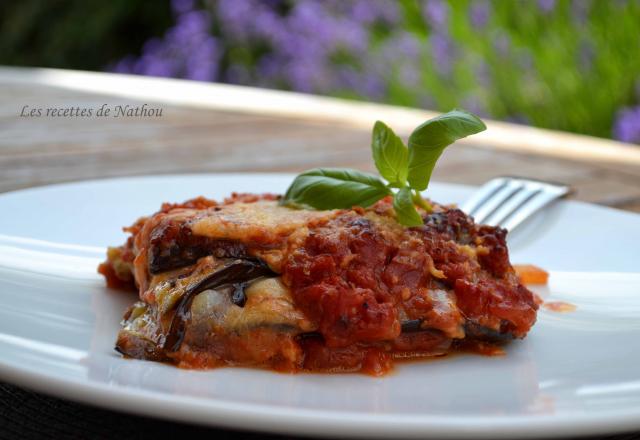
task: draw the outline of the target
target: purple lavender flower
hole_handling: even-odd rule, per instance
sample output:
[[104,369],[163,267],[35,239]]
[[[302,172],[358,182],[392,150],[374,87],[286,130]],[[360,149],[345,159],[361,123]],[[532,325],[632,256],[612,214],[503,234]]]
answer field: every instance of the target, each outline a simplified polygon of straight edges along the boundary
[[430,36],[429,41],[430,42],[432,55],[435,67],[441,74],[446,75],[450,73],[453,67],[454,51],[454,46],[450,37],[443,33],[435,33]]
[[227,82],[234,84],[249,85],[251,80],[251,76],[249,71],[245,65],[235,63],[228,66],[223,79]]
[[576,25],[581,26],[587,23],[591,7],[591,0],[573,0],[571,4],[571,15],[573,20]]
[[409,32],[401,31],[386,39],[380,51],[380,56],[388,63],[404,62],[407,60],[416,60],[420,58],[421,52],[421,43],[415,35]]
[[288,31],[305,36],[314,35],[316,39],[324,41],[329,41],[333,38],[335,22],[332,17],[320,2],[310,1],[302,1],[297,3],[287,18]]
[[291,61],[285,67],[286,76],[293,89],[298,91],[307,93],[318,92],[325,92],[330,90],[331,82],[331,76],[327,74],[323,65],[315,60],[309,63]]
[[279,57],[273,54],[266,54],[259,59],[255,69],[258,78],[268,82],[274,82],[278,81],[281,77],[281,72],[282,62]]
[[193,2],[182,0],[175,0],[172,4],[176,14],[176,24],[166,32],[162,39],[155,38],[148,41],[143,47],[141,56],[136,60],[131,57],[126,57],[113,67],[117,71],[145,75],[167,77],[178,77],[206,81],[211,81],[217,79],[218,67],[221,51],[218,41],[210,35],[211,16],[206,11],[192,10]]
[[485,27],[488,23],[491,12],[491,5],[488,0],[476,0],[470,5],[469,13],[470,21],[473,27],[477,29],[481,29]]
[[221,52],[218,41],[211,36],[205,36],[202,40],[193,45],[193,50],[188,53],[185,62],[185,77],[189,79],[203,81],[212,81],[216,79],[218,67],[219,53]]
[[188,12],[194,10],[195,6],[194,0],[172,0],[171,3],[172,9],[176,14],[180,14]]
[[396,2],[387,0],[356,0],[351,2],[352,6],[349,12],[349,18],[358,23],[369,25],[378,22],[390,25],[397,24],[401,16]]
[[378,19],[379,21],[388,25],[395,25],[400,23],[401,17],[401,12],[397,3],[386,0],[378,0],[372,3]]
[[374,9],[370,7],[371,3],[365,0],[358,0],[353,3],[353,6],[351,11],[351,15],[356,21],[367,24],[370,24],[376,21],[377,17]]
[[360,73],[352,66],[340,66],[335,70],[336,74],[336,81],[340,84],[340,88],[343,88],[347,90],[355,90],[359,86],[360,80]]
[[[118,71],[141,74],[177,77],[209,81],[220,79],[235,83],[285,87],[304,92],[326,93],[347,88],[363,96],[379,99],[386,93],[386,76],[390,71],[379,51],[370,53],[370,27],[380,24],[391,26],[401,19],[400,8],[397,3],[387,0],[355,0],[348,2],[340,0],[300,0],[289,2],[282,0],[217,0],[208,6],[216,16],[224,45],[212,34],[212,20],[207,10],[199,9],[194,0],[170,0],[176,23],[159,39],[152,39],[144,46],[140,58],[126,57],[112,67]],[[420,57],[420,47],[414,36],[407,34],[398,39],[397,56],[407,62],[401,73],[406,83],[415,83],[418,70],[417,61]],[[219,72],[219,63],[224,51],[241,46],[249,55],[238,56],[231,52],[225,72]],[[253,60],[251,52],[257,44],[263,52]],[[283,3],[289,7],[285,15],[281,12]]]
[[263,39],[270,42],[274,46],[287,37],[286,30],[282,25],[282,19],[272,11],[265,8],[264,10],[260,10],[253,16],[253,20],[251,24],[252,33],[254,38]]
[[[358,60],[367,58],[369,47],[369,33],[366,24],[369,20],[378,21],[381,17],[391,18],[390,7],[375,7],[383,4],[378,0],[367,1],[370,11],[359,10],[349,3],[339,2],[323,2],[305,0],[294,3],[287,16],[272,16],[278,19],[269,25],[273,28],[269,36],[263,35],[271,41],[271,53],[263,56],[268,58],[264,63],[258,60],[258,72],[266,77],[287,85],[295,90],[307,92],[327,92],[343,88],[344,74],[339,73],[341,65],[331,65],[335,62],[332,57],[337,53],[345,54],[358,64]],[[361,23],[349,18],[350,14],[360,14]],[[376,87],[370,86],[365,93],[371,93]],[[368,84],[366,80],[359,80],[358,85]]]
[[135,63],[133,73],[144,75],[162,77],[174,77],[177,70],[177,65],[173,60],[150,54],[144,55]]
[[334,43],[337,47],[335,48],[343,48],[356,54],[361,53],[366,53],[369,46],[369,32],[363,27],[354,25],[354,23],[343,19],[334,23],[335,28]]
[[423,3],[423,14],[425,21],[431,25],[433,29],[440,30],[445,30],[448,23],[449,13],[449,5],[442,0],[425,0]]
[[251,13],[252,4],[248,1],[226,0],[218,0],[216,4],[216,11],[225,30],[234,36],[241,35],[244,30],[243,27],[245,23],[244,18]]
[[538,0],[537,3],[538,7],[543,13],[547,14],[552,12],[555,8],[556,4],[556,0]]
[[638,143],[640,144],[640,106],[634,107],[626,107],[620,110],[617,114],[613,129],[613,134],[615,138],[623,142]]
[[176,25],[165,34],[165,39],[171,44],[175,44],[194,43],[199,42],[202,38],[206,38],[209,34],[210,16],[206,11],[189,11],[189,12],[182,14],[178,17]]
[[365,72],[363,75],[362,81],[357,89],[359,93],[366,97],[371,99],[378,100],[383,98],[386,92],[386,87],[385,83],[382,78],[376,75],[372,72]]
[[264,39],[271,40],[271,33],[278,30],[277,23],[280,19],[274,11],[268,0],[216,0],[212,5],[211,9],[217,17],[221,28],[221,32],[225,39],[234,43],[251,44],[252,40]]

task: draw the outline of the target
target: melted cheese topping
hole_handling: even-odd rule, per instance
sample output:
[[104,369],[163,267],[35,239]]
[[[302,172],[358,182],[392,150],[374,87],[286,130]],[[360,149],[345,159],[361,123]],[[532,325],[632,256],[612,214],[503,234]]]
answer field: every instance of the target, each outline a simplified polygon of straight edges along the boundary
[[311,221],[323,221],[334,217],[338,211],[317,211],[292,209],[278,205],[276,201],[260,201],[253,203],[236,203],[220,207],[219,211],[213,211],[206,217],[196,220],[191,227],[193,234],[218,239],[238,240],[244,242],[251,240],[266,242],[276,241],[281,237],[287,236],[298,229],[305,226]]
[[315,330],[315,326],[295,307],[289,290],[278,277],[261,279],[253,282],[245,291],[247,299],[243,307],[232,304],[230,292],[223,289],[206,290],[195,297],[192,307],[192,325],[203,325],[209,327],[215,332],[245,332],[257,327],[268,327],[277,328],[281,331],[291,330],[297,332],[307,332]]

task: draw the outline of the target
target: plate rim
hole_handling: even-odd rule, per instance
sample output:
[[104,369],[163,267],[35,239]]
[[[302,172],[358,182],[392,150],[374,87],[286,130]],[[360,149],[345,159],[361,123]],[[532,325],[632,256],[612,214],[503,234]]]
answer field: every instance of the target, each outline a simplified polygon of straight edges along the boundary
[[[0,357],[0,378],[10,383],[55,397],[122,412],[181,422],[188,422],[211,427],[221,427],[246,431],[258,431],[279,434],[293,434],[316,437],[325,436],[346,436],[352,438],[392,438],[398,436],[409,438],[549,438],[591,434],[614,434],[637,430],[640,425],[640,408],[601,412],[598,417],[578,413],[562,419],[550,415],[512,416],[505,418],[458,416],[415,415],[411,416],[305,409],[226,401],[222,399],[181,396],[169,396],[161,392],[139,389],[133,389],[120,385],[108,385],[88,380],[84,381],[45,375],[19,369],[5,364]],[[175,411],[165,412],[168,406]],[[283,419],[287,420],[286,424],[281,423]]]
[[[640,429],[640,407],[600,411],[595,417],[577,412],[562,418],[550,415],[494,417],[441,415],[405,415],[308,409],[274,406],[261,403],[244,403],[217,398],[208,398],[168,395],[162,392],[128,387],[116,384],[109,385],[87,379],[67,378],[12,366],[6,363],[0,354],[0,380],[60,398],[127,413],[215,427],[310,436],[338,436],[386,438],[396,436],[430,438],[496,438],[515,437],[524,438],[559,437],[592,434],[614,434]],[[70,187],[77,185],[134,179],[181,178],[203,178],[217,176],[261,176],[278,177],[293,176],[295,173],[263,172],[217,172],[207,173],[154,174],[138,176],[120,176],[55,183],[0,193],[0,198],[45,190],[49,188]],[[562,203],[588,205],[621,214],[636,214],[609,207],[571,200]],[[443,182],[433,182],[440,185],[470,190],[474,186]]]

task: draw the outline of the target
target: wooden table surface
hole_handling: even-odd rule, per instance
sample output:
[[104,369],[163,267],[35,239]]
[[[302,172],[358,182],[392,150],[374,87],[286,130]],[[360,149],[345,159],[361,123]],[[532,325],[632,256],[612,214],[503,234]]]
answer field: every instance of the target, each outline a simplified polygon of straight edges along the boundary
[[[209,84],[196,84],[179,81],[49,70],[2,68],[0,72],[0,192],[54,183],[86,179],[147,174],[246,171],[298,171],[317,166],[347,166],[373,172],[369,148],[371,127],[375,119],[383,119],[405,136],[420,121],[434,115],[429,112],[311,97],[287,93]],[[446,150],[434,174],[434,180],[477,185],[497,175],[516,175],[569,183],[577,190],[573,198],[640,213],[640,148],[609,141],[489,121],[487,134],[468,139]],[[33,433],[49,436],[110,437],[104,423],[96,425],[95,420],[109,420],[120,426],[116,431],[127,436],[127,426],[146,427],[148,433],[186,429],[180,425],[156,422],[87,407],[46,397],[5,384],[0,389],[3,405],[0,412],[0,436],[19,433],[31,425]],[[162,110],[162,117],[96,117],[98,108],[144,104]],[[92,117],[46,117],[46,108],[92,108]],[[38,107],[42,110],[42,116],[20,116]],[[212,433],[209,429],[189,428],[189,432]],[[221,436],[234,436],[229,431]]]
[[[298,171],[317,166],[347,166],[373,172],[370,151],[370,130],[375,119],[385,120],[403,135],[433,113],[398,109],[390,106],[358,104],[325,98],[306,97],[296,94],[209,84],[190,84],[185,81],[139,78],[102,74],[79,74],[78,78],[56,71],[66,82],[32,70],[5,69],[0,70],[0,192],[53,183],[85,179],[142,174],[242,171]],[[434,173],[434,180],[468,184],[480,184],[497,175],[517,175],[557,181],[573,185],[577,190],[576,199],[640,212],[640,146],[625,145],[616,142],[489,121],[487,132],[467,139],[446,150]],[[95,117],[95,110],[105,104],[109,107],[142,104],[162,109],[162,117]],[[76,107],[94,109],[94,117],[20,117],[26,105],[26,110]],[[122,96],[117,93],[148,98],[143,100]],[[288,112],[281,108],[291,102]]]

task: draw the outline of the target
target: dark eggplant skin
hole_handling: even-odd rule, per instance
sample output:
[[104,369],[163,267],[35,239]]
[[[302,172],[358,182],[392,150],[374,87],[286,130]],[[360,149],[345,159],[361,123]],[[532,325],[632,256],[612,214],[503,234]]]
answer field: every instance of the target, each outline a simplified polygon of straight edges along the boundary
[[[423,319],[414,319],[410,320],[406,320],[401,322],[401,334],[414,333],[418,332],[427,331],[433,332],[438,330],[431,328],[422,328]],[[315,337],[323,338],[320,332],[311,332],[309,333],[304,333],[299,335],[300,338]]]
[[149,253],[149,273],[156,274],[194,264],[198,259],[212,254],[215,258],[248,258],[246,248],[243,244],[237,242],[198,237],[199,238],[190,240],[194,242],[189,244],[190,234],[182,234],[173,241],[164,242],[157,239],[153,240]]
[[206,290],[227,285],[234,286],[234,300],[237,294],[239,303],[243,301],[244,295],[244,287],[247,282],[265,276],[277,276],[264,262],[256,259],[238,259],[229,263],[220,269],[212,273],[197,283],[189,287],[176,306],[176,310],[171,321],[170,327],[164,342],[163,349],[169,352],[176,352],[180,347],[184,338],[186,322],[189,320],[191,313],[190,311],[192,302],[196,295]]
[[154,342],[134,333],[123,330],[119,333],[117,341],[114,349],[122,355],[137,359],[144,359],[163,362],[169,360],[162,348],[161,348]]
[[465,322],[465,333],[467,339],[471,339],[489,342],[498,343],[506,342],[514,339],[514,335],[509,332],[504,332],[491,329],[469,321]]
[[424,320],[420,319],[414,319],[412,320],[407,320],[402,322],[401,325],[401,332],[404,333],[410,333],[422,331],[424,330],[421,326]]
[[[504,342],[514,339],[514,336],[510,331],[494,330],[469,321],[467,321],[464,326],[466,337],[465,338],[497,343]],[[429,331],[434,329],[422,328],[423,319],[415,319],[411,320],[406,320],[401,322],[401,333],[411,333],[423,331]]]
[[[465,332],[468,338],[490,342],[505,342],[514,339],[513,333],[505,332],[501,332],[487,328],[471,322],[467,322],[465,325]],[[410,320],[401,321],[401,333],[405,334],[426,331],[434,331],[434,328],[423,328],[422,325],[424,321],[423,319],[414,319]],[[320,333],[315,332],[298,335],[302,338],[307,337],[322,337]]]

